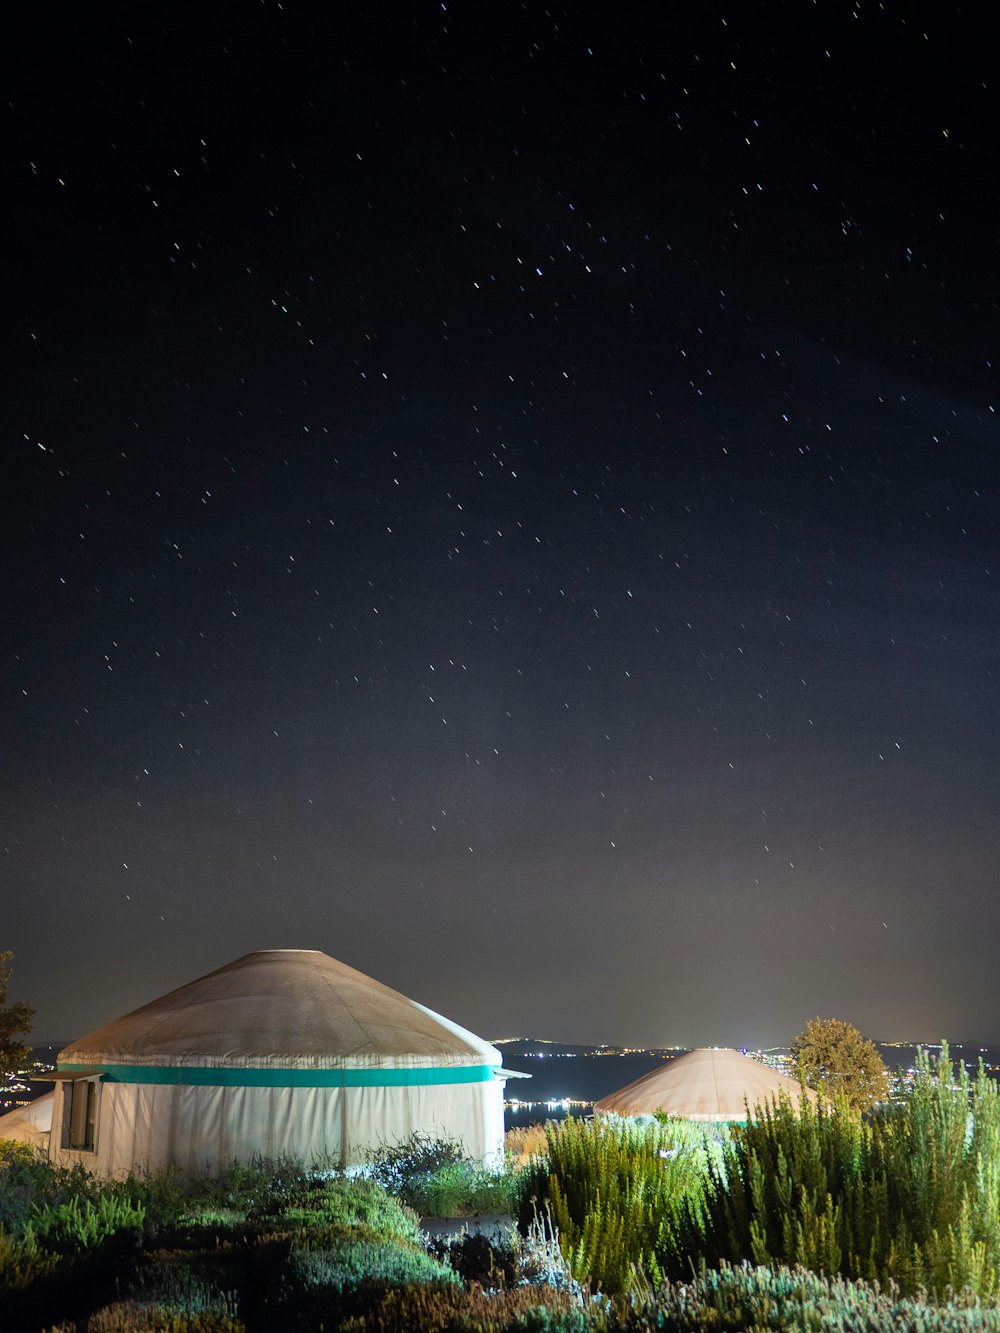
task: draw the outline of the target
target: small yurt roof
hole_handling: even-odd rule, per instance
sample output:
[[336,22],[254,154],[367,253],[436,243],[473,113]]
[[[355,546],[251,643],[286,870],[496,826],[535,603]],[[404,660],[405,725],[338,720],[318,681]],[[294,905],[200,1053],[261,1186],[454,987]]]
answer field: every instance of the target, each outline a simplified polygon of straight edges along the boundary
[[37,1147],[47,1142],[51,1128],[54,1094],[49,1092],[0,1116],[0,1140],[10,1140],[28,1143]]
[[[749,1107],[776,1102],[783,1090],[796,1108],[800,1104],[800,1083],[730,1048],[699,1048],[671,1060],[666,1064],[595,1103],[595,1111],[631,1115],[659,1113],[696,1120],[744,1121]],[[809,1099],[815,1101],[815,1093],[806,1089]]]
[[58,1065],[70,1068],[123,1065],[236,1066],[317,1069],[438,1066],[501,1065],[501,1052],[473,1034],[366,975],[318,951],[285,949],[252,952],[82,1037],[60,1052]]

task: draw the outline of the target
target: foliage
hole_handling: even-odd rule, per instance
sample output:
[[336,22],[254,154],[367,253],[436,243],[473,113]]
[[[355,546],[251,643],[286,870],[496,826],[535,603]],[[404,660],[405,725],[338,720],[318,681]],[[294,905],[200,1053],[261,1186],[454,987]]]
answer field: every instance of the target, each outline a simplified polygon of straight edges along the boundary
[[391,1196],[374,1181],[361,1178],[349,1179],[335,1178],[320,1184],[304,1204],[285,1209],[281,1215],[283,1222],[307,1226],[363,1227],[413,1241],[420,1239],[419,1219],[413,1211]]
[[476,1283],[489,1290],[505,1289],[512,1286],[530,1286],[563,1292],[577,1305],[585,1304],[585,1290],[574,1277],[560,1244],[558,1232],[553,1223],[550,1212],[546,1210],[533,1218],[524,1235],[512,1224],[489,1233],[461,1231],[458,1236],[434,1238],[430,1243],[431,1252],[448,1263],[465,1283]]
[[519,1284],[550,1288],[569,1294],[580,1306],[585,1303],[584,1287],[574,1274],[563,1248],[558,1230],[553,1221],[547,1204],[544,1213],[535,1212],[527,1228],[522,1248],[517,1257]]
[[288,1266],[288,1277],[294,1285],[304,1287],[330,1287],[336,1290],[353,1288],[370,1279],[396,1284],[423,1282],[454,1283],[457,1279],[453,1271],[434,1258],[415,1242],[362,1227],[329,1227],[300,1233],[292,1243]]
[[458,1217],[491,1214],[506,1215],[516,1213],[520,1200],[521,1173],[514,1171],[494,1172],[481,1169],[470,1163],[461,1162],[444,1167],[409,1190],[406,1201],[421,1215],[431,1217]]
[[210,1313],[236,1315],[237,1303],[232,1287],[233,1269],[227,1252],[197,1251],[190,1252],[160,1251],[143,1255],[126,1282],[130,1298],[143,1305],[186,1315]]
[[478,1284],[471,1287],[406,1286],[375,1294],[369,1308],[340,1327],[353,1333],[460,1333],[515,1333],[519,1330],[536,1333],[589,1333],[599,1326],[564,1293],[545,1288],[521,1287],[486,1293]]
[[367,1168],[369,1176],[386,1190],[423,1216],[448,1217],[488,1213],[507,1214],[518,1210],[524,1175],[518,1168],[496,1171],[486,1170],[468,1158],[458,1143],[415,1134],[398,1146],[383,1146],[370,1157]]
[[[710,1156],[718,1155],[705,1128],[688,1122],[607,1116],[588,1122],[571,1119],[546,1125],[548,1160],[535,1167],[525,1197],[546,1203],[575,1279],[595,1283],[609,1295],[631,1290],[643,1272],[657,1281],[661,1274],[661,1257],[683,1200],[697,1217]],[[527,1221],[527,1208],[522,1206],[522,1221]]]
[[33,1236],[13,1237],[0,1233],[0,1293],[26,1291],[37,1279],[51,1276],[59,1268],[59,1256],[40,1249]]
[[246,1220],[251,1223],[281,1216],[285,1209],[304,1205],[312,1194],[317,1180],[301,1160],[289,1157],[268,1158],[258,1155],[245,1162],[234,1162],[216,1178],[204,1177],[201,1187],[203,1193],[219,1204],[231,1206],[242,1212]]
[[464,1228],[457,1236],[437,1236],[430,1238],[428,1247],[435,1256],[447,1264],[465,1283],[477,1282],[489,1288],[511,1285],[515,1282],[522,1250],[522,1237],[512,1224],[504,1232],[489,1234],[470,1232]]
[[30,1048],[19,1038],[30,1033],[35,1013],[34,1007],[24,1002],[13,1002],[8,1004],[7,995],[11,971],[10,962],[14,955],[9,951],[0,952],[0,1074],[15,1072],[26,1064],[31,1054]]
[[842,1093],[854,1111],[867,1111],[875,1104],[889,1097],[889,1077],[887,1068],[873,1043],[863,1038],[858,1030],[842,1020],[817,1018],[808,1021],[805,1029],[792,1040],[791,1053],[807,1084],[829,1100]]
[[0,1140],[0,1231],[21,1235],[38,1210],[57,1205],[73,1198],[96,1200],[102,1188],[93,1176],[79,1164],[67,1168],[54,1165],[27,1145]]
[[[142,1302],[126,1301],[107,1306],[90,1317],[86,1324],[86,1333],[245,1333],[245,1324],[224,1311],[213,1311],[193,1313],[180,1313],[170,1308]],[[53,1329],[49,1333],[76,1333],[76,1322]]]
[[[921,1057],[919,1079],[905,1106],[882,1108],[867,1121],[840,1105],[805,1106],[797,1116],[787,1101],[717,1145],[700,1125],[614,1117],[548,1126],[547,1161],[537,1159],[531,1180],[543,1205],[522,1239],[513,1231],[497,1243],[473,1234],[439,1250],[451,1268],[422,1249],[417,1217],[370,1180],[322,1176],[269,1162],[187,1182],[167,1173],[103,1183],[41,1163],[19,1148],[3,1150],[3,1171],[26,1172],[33,1220],[0,1237],[0,1326],[78,1333],[244,1333],[244,1328],[327,1329],[350,1333],[693,1333],[697,1330],[814,1330],[818,1333],[1000,1333],[1000,1094],[988,1080]],[[161,1221],[177,1214],[203,1220],[215,1210],[242,1217],[277,1207],[270,1221],[245,1225],[237,1240],[207,1237],[203,1225],[179,1224],[171,1250],[129,1252],[152,1211]],[[578,1278],[619,1296],[591,1296]],[[927,1304],[921,1288],[937,1292],[937,1303]]]
[[511,1128],[505,1132],[505,1149],[508,1159],[523,1165],[529,1163],[531,1158],[544,1155],[547,1149],[546,1128],[544,1122],[531,1125]]
[[[361,1289],[352,1308],[318,1305],[316,1328],[340,1329],[340,1333],[663,1333],[746,1333],[1000,1333],[1000,1309],[966,1297],[934,1306],[867,1283],[819,1276],[800,1269],[722,1266],[719,1270],[703,1270],[692,1280],[648,1290],[644,1302],[632,1306],[580,1305],[558,1291],[524,1287],[488,1293],[476,1284],[468,1288],[419,1284]],[[185,1313],[144,1301],[127,1300],[102,1308],[83,1325],[89,1333],[243,1333],[244,1324],[225,1310]],[[49,1333],[76,1333],[76,1321],[50,1328]],[[279,1327],[274,1321],[264,1321],[263,1327]]]
[[145,1211],[141,1205],[137,1206],[126,1196],[109,1192],[100,1195],[95,1203],[88,1199],[71,1198],[67,1202],[49,1206],[39,1211],[27,1227],[25,1234],[35,1240],[42,1248],[55,1253],[71,1253],[95,1249],[112,1238],[119,1242],[137,1244],[141,1236]]
[[711,1166],[705,1203],[682,1209],[666,1265],[676,1277],[687,1270],[692,1255],[713,1266],[722,1261],[801,1266],[829,1275],[897,1283],[903,1292],[969,1290],[985,1298],[1000,1294],[1000,1093],[981,1068],[973,1086],[964,1067],[954,1076],[946,1051],[935,1064],[921,1054],[916,1086],[901,1107],[883,1107],[866,1123],[840,1101],[831,1106],[804,1104],[796,1114],[786,1100],[765,1116],[736,1130],[721,1171]]
[[13,1140],[0,1138],[0,1170],[10,1166],[20,1165],[29,1166],[40,1160],[38,1152],[32,1145]]
[[970,1297],[949,1300],[936,1307],[901,1295],[895,1287],[821,1276],[799,1269],[723,1265],[717,1270],[702,1270],[693,1281],[683,1284],[666,1284],[652,1295],[646,1307],[623,1317],[619,1326],[630,1333],[647,1333],[668,1329],[677,1333],[697,1333],[708,1328],[723,1333],[743,1333],[747,1330],[771,1330],[798,1333],[809,1330],[825,1333],[975,1333],[996,1333],[1000,1328],[1000,1309]]
[[365,1228],[322,1227],[260,1237],[252,1246],[252,1260],[245,1292],[244,1317],[255,1326],[259,1315],[262,1327],[283,1329],[283,1333],[337,1326],[341,1316],[361,1313],[375,1296],[389,1286],[415,1283],[450,1284],[459,1280],[452,1271],[410,1240]]
[[145,1213],[144,1232],[147,1239],[154,1238],[163,1230],[175,1227],[184,1215],[192,1185],[176,1168],[169,1166],[153,1171],[135,1170],[120,1182],[108,1182],[103,1188],[131,1200],[137,1207],[141,1206]]

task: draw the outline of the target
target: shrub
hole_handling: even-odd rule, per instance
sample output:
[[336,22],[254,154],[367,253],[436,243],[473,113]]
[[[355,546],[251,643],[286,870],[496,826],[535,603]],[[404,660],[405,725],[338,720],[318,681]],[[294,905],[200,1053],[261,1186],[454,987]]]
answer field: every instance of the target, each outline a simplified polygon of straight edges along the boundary
[[411,1185],[407,1193],[407,1201],[420,1215],[436,1217],[456,1217],[486,1214],[513,1214],[519,1208],[522,1172],[518,1171],[493,1172],[481,1169],[467,1161],[444,1166],[425,1180]]
[[132,1300],[141,1304],[182,1314],[222,1313],[236,1316],[236,1295],[229,1287],[232,1274],[228,1254],[217,1252],[181,1252],[161,1251],[144,1257],[127,1284],[127,1293]]
[[374,1294],[369,1308],[341,1326],[355,1333],[439,1333],[587,1333],[598,1328],[598,1322],[579,1309],[566,1294],[546,1288],[519,1288],[486,1294],[480,1286],[468,1287],[409,1286]]
[[[611,1295],[628,1292],[645,1273],[659,1281],[663,1254],[683,1200],[688,1201],[695,1217],[704,1189],[707,1164],[713,1150],[708,1131],[689,1122],[603,1117],[587,1122],[571,1119],[547,1125],[548,1162],[536,1165],[524,1195],[547,1205],[573,1274],[581,1282],[594,1282]],[[522,1205],[522,1222],[527,1220],[526,1206]]]
[[921,1055],[916,1085],[901,1107],[882,1108],[866,1123],[840,1103],[832,1107],[803,1105],[797,1114],[787,1102],[738,1130],[727,1153],[724,1172],[712,1168],[704,1205],[684,1210],[672,1239],[667,1265],[675,1277],[686,1271],[691,1255],[714,1266],[720,1261],[799,1265],[824,1274],[896,1282],[904,1292],[963,1290],[987,1297],[1000,1293],[1000,1094],[981,1069],[973,1086],[964,1068],[954,1075],[946,1051],[934,1065]]
[[175,1227],[184,1215],[192,1185],[175,1167],[167,1167],[154,1171],[132,1171],[124,1181],[109,1183],[105,1188],[108,1192],[129,1198],[137,1205],[141,1205],[145,1215],[144,1228],[147,1235],[156,1235],[162,1230]]
[[[245,1333],[245,1326],[241,1321],[224,1312],[211,1312],[195,1314],[180,1314],[173,1310],[141,1302],[127,1301],[107,1306],[90,1317],[86,1325],[87,1333]],[[75,1333],[76,1323],[53,1330],[49,1333]]]
[[464,1283],[477,1282],[488,1288],[506,1287],[515,1283],[523,1248],[519,1232],[511,1225],[504,1237],[492,1237],[479,1233],[469,1233],[463,1229],[458,1236],[434,1238],[430,1246],[431,1252],[448,1265]]
[[304,1206],[287,1208],[282,1215],[283,1221],[311,1225],[350,1227],[362,1227],[415,1241],[420,1239],[419,1219],[415,1213],[391,1196],[373,1180],[340,1178],[323,1182]]
[[37,1150],[30,1145],[19,1141],[0,1138],[0,1168],[18,1163],[30,1165],[39,1160]]
[[259,1311],[259,1326],[287,1330],[314,1330],[321,1327],[336,1328],[345,1315],[362,1313],[387,1285],[414,1283],[450,1284],[458,1281],[452,1272],[411,1241],[362,1228],[326,1227],[264,1237],[254,1246],[246,1306],[248,1315]]
[[69,1168],[55,1166],[26,1145],[5,1140],[0,1142],[0,1230],[14,1234],[21,1234],[38,1210],[65,1202],[72,1198],[96,1200],[102,1190],[99,1182],[78,1163]]
[[523,1243],[517,1258],[520,1285],[548,1287],[566,1293],[580,1307],[587,1302],[582,1285],[575,1277],[563,1249],[558,1231],[553,1222],[548,1206],[541,1215],[536,1210],[527,1228]]
[[241,1208],[217,1206],[208,1201],[199,1201],[189,1205],[178,1219],[178,1227],[185,1232],[208,1230],[216,1233],[225,1232],[238,1233],[247,1231],[245,1210]]
[[33,1236],[16,1237],[0,1234],[0,1297],[8,1293],[26,1291],[37,1279],[50,1276],[60,1267],[60,1256],[40,1249]]
[[799,1333],[803,1330],[821,1330],[825,1333],[1000,1333],[1000,1309],[970,1297],[947,1301],[937,1307],[900,1295],[898,1288],[822,1276],[801,1269],[721,1266],[718,1270],[703,1270],[691,1283],[665,1284],[650,1296],[644,1308],[622,1316],[620,1327],[631,1333],[647,1333],[668,1329],[673,1333],[699,1333],[706,1328],[725,1333],[772,1330]]
[[92,1250],[112,1238],[136,1245],[141,1236],[145,1210],[126,1197],[109,1193],[100,1195],[95,1204],[88,1199],[71,1198],[68,1202],[49,1206],[39,1211],[26,1228],[25,1235],[33,1237],[42,1248],[58,1253],[69,1253]]
[[415,1132],[410,1139],[396,1145],[384,1145],[368,1157],[367,1174],[387,1191],[407,1202],[414,1191],[422,1188],[427,1179],[443,1169],[467,1161],[465,1154],[458,1141],[436,1139]]
[[235,1162],[214,1180],[207,1178],[202,1187],[210,1198],[217,1202],[242,1209],[246,1220],[253,1222],[280,1215],[285,1208],[304,1205],[315,1185],[315,1178],[301,1160],[286,1157],[271,1159],[257,1156],[246,1162]]
[[339,1291],[356,1287],[368,1280],[397,1284],[436,1282],[449,1284],[458,1281],[452,1270],[434,1258],[416,1243],[363,1228],[329,1228],[320,1233],[303,1232],[302,1241],[293,1243],[288,1262],[288,1274],[293,1284],[304,1288],[327,1287]]
[[531,1158],[543,1156],[547,1150],[546,1127],[544,1123],[539,1123],[528,1126],[514,1127],[505,1132],[505,1151],[509,1158],[521,1165],[527,1165]]
[[369,1158],[367,1172],[373,1180],[423,1216],[468,1216],[485,1213],[510,1214],[518,1209],[524,1177],[523,1172],[513,1169],[497,1172],[485,1169],[469,1159],[459,1144],[453,1141],[432,1139],[415,1133],[408,1141],[394,1147],[384,1146]]

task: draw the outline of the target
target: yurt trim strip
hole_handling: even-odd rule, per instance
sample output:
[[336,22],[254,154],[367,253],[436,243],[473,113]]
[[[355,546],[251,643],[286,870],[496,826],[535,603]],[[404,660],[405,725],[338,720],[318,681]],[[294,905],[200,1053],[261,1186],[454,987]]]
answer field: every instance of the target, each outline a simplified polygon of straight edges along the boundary
[[492,1082],[498,1070],[492,1065],[449,1067],[384,1068],[350,1068],[328,1069],[171,1066],[64,1065],[59,1073],[80,1071],[82,1075],[99,1073],[102,1081],[131,1084],[152,1084],[235,1087],[292,1087],[325,1088],[424,1086]]

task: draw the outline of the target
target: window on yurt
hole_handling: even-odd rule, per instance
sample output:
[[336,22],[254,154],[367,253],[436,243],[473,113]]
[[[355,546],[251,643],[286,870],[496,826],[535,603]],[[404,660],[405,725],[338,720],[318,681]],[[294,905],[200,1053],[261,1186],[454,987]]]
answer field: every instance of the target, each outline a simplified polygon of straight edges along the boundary
[[98,1096],[98,1083],[91,1079],[79,1079],[72,1082],[64,1093],[64,1125],[66,1132],[65,1146],[71,1150],[94,1151]]

